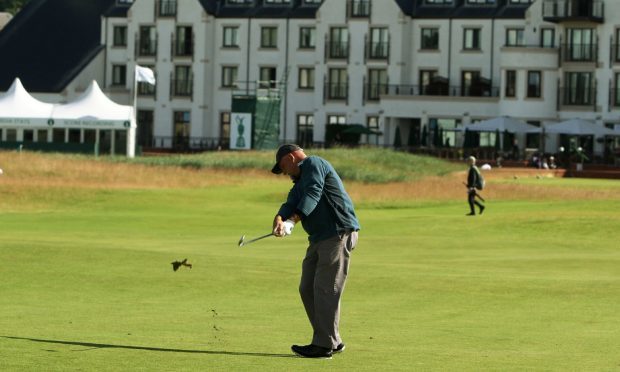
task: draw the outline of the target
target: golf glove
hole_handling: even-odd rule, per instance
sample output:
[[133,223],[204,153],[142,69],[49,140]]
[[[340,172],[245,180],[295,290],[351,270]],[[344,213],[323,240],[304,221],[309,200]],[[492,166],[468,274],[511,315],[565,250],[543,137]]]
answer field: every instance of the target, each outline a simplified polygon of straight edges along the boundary
[[295,225],[295,223],[291,220],[285,220],[283,224],[283,231],[285,236],[291,235],[293,229]]

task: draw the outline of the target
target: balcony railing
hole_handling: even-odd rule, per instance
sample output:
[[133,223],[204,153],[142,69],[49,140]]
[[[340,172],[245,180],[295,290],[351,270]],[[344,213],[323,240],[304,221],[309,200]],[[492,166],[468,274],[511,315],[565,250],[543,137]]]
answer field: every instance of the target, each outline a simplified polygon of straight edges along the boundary
[[157,3],[157,13],[159,17],[175,17],[177,13],[177,0],[158,0]]
[[349,55],[349,43],[344,41],[336,41],[332,42],[327,42],[327,57],[331,59],[348,59]]
[[172,78],[170,86],[171,92],[171,97],[191,97],[193,93],[193,78],[185,79],[178,79]]
[[596,106],[596,88],[585,89],[578,87],[559,87],[560,92],[559,97],[561,97],[561,105],[566,106]]
[[613,63],[620,63],[620,44],[618,43],[613,44],[612,42],[610,53],[610,62]]
[[347,13],[350,18],[365,18],[370,17],[371,11],[371,0],[349,0],[347,3]]
[[598,43],[590,43],[588,44],[561,44],[561,57],[563,62],[598,62]]
[[389,89],[389,85],[387,84],[376,84],[370,83],[365,85],[366,99],[369,101],[377,101],[379,100],[381,95],[385,95],[388,94]]
[[193,38],[189,40],[185,39],[180,41],[174,35],[171,40],[171,50],[173,57],[193,57],[194,49],[194,43]]
[[140,96],[155,96],[156,90],[156,86],[151,84],[142,82],[138,82],[137,87],[137,94]]
[[601,0],[545,0],[543,3],[543,20],[551,22],[574,21],[576,20],[589,21],[600,23],[604,22],[604,2]]
[[157,57],[157,38],[140,38],[136,36],[135,46],[135,51],[136,57]]
[[421,85],[389,85],[388,88],[387,94],[391,95],[412,96],[440,96],[463,97],[499,97],[499,87],[488,87],[482,88],[478,86],[443,86]]
[[620,87],[618,87],[610,86],[610,98],[609,103],[610,101],[610,107],[616,108],[620,108]]
[[326,94],[326,98],[332,100],[346,100],[348,97],[348,90],[349,86],[348,83],[334,83],[326,82],[325,89]]
[[367,42],[367,53],[368,59],[375,60],[388,60],[389,58],[390,47],[389,42]]

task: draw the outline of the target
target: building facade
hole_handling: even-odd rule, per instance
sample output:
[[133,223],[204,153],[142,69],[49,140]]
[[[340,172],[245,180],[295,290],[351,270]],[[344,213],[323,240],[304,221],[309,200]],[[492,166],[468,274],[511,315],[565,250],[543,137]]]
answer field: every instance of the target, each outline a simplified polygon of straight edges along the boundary
[[[123,0],[127,12],[109,12],[101,20],[101,52],[77,79],[84,81],[91,75],[117,103],[131,103],[137,92],[137,143],[144,148],[197,149],[228,148],[233,93],[275,87],[282,93],[279,141],[296,142],[304,146],[324,146],[330,124],[361,124],[381,134],[362,135],[362,142],[382,146],[461,146],[463,141],[462,127],[480,120],[507,115],[541,127],[567,119],[582,118],[610,128],[620,123],[620,2],[609,0],[129,0]],[[521,148],[543,148],[552,152],[567,141],[566,137],[519,134],[512,140]],[[156,86],[140,83],[135,93],[133,72],[136,65],[153,68],[157,79]],[[582,144],[595,154],[603,154],[607,143],[587,137]],[[493,146],[496,133],[481,133],[476,146]]]

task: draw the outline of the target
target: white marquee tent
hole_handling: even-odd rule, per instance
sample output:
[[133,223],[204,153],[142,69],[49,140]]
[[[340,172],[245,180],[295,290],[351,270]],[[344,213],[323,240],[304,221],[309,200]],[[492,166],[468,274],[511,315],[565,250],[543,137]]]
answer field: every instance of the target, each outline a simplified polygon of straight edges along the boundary
[[0,125],[5,126],[25,127],[34,126],[47,126],[47,122],[51,117],[54,104],[41,102],[30,95],[23,86],[19,78],[16,78],[10,88],[4,95],[0,96]]
[[65,128],[85,130],[95,130],[96,141],[99,141],[100,130],[118,130],[127,131],[127,157],[135,157],[136,120],[132,106],[118,104],[112,101],[102,92],[97,83],[93,81],[86,91],[74,101],[64,104],[52,104],[44,103],[35,99],[25,90],[20,81],[17,78],[5,95],[0,96],[0,129],[38,129]]

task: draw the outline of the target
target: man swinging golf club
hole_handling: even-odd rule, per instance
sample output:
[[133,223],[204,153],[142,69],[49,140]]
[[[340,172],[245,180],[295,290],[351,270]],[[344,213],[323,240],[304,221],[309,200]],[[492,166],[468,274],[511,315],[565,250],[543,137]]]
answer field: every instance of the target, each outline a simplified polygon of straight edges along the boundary
[[286,201],[280,208],[273,221],[273,232],[276,237],[290,235],[296,223],[301,221],[303,228],[308,234],[309,243],[303,263],[299,289],[302,301],[313,330],[312,342],[306,346],[293,345],[291,349],[298,356],[310,358],[331,358],[333,353],[343,352],[345,346],[339,334],[340,302],[348,272],[350,255],[357,243],[359,224],[355,214],[353,204],[333,166],[326,160],[317,156],[307,156],[299,146],[287,143],[279,148],[276,155],[276,162],[271,172],[277,174],[283,173],[291,178],[294,184],[289,193]]

